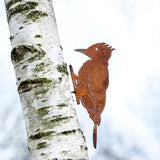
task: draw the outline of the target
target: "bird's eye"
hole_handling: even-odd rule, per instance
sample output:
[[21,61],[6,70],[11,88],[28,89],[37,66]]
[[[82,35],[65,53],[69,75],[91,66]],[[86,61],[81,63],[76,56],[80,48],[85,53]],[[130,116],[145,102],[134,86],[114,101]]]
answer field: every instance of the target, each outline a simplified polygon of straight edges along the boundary
[[98,49],[99,48],[94,49],[97,51]]

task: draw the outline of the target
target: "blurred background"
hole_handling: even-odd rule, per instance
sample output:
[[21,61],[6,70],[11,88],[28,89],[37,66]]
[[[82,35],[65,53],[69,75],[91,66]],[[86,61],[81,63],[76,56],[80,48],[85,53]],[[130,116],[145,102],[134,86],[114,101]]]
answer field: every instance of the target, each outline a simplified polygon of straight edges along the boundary
[[[85,109],[81,106],[75,105],[81,127],[86,138],[90,160],[160,160],[160,97],[160,30],[160,23],[159,19],[160,11],[160,0],[78,0],[54,0],[53,2],[58,28],[60,38],[63,49],[64,58],[68,65],[72,64],[75,71],[77,73],[82,64],[89,58],[73,50],[75,49],[86,48],[95,43],[100,42],[105,42],[111,45],[116,49],[113,53],[109,62],[110,80],[110,84],[107,92],[106,107],[102,114],[102,121],[98,131],[98,146],[96,150],[93,147],[92,141],[93,123],[90,119]],[[9,28],[7,23],[4,2],[0,0],[0,160],[29,160],[29,154],[27,148],[26,133],[24,121],[17,91],[14,69],[10,57],[11,48],[9,38]],[[74,89],[70,80],[71,90]]]

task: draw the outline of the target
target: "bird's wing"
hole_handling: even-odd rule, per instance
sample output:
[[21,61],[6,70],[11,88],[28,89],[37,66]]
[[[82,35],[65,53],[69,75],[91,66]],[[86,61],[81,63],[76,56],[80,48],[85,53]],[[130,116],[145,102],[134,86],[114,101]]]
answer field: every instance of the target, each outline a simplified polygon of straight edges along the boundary
[[104,101],[105,97],[106,90],[108,86],[108,71],[100,68],[98,67],[97,67],[94,69],[90,72],[89,71],[87,82],[87,88],[90,95],[94,101],[100,102]]

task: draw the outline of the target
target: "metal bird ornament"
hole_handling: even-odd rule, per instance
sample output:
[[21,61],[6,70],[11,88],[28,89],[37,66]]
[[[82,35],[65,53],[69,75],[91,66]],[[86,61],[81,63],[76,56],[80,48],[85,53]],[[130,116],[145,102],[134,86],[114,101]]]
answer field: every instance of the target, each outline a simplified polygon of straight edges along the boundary
[[69,65],[72,80],[74,89],[73,93],[75,93],[77,104],[80,104],[80,100],[82,104],[87,110],[91,119],[92,119],[94,123],[93,136],[93,142],[95,149],[97,145],[97,124],[99,127],[101,120],[101,114],[105,106],[106,98],[106,89],[108,88],[109,82],[108,61],[111,56],[112,50],[116,50],[107,44],[103,43],[97,43],[93,45],[86,49],[75,49],[77,50],[74,50],[82,53],[88,56],[90,59],[83,64],[78,73],[78,77],[74,72],[71,64],[70,67]]

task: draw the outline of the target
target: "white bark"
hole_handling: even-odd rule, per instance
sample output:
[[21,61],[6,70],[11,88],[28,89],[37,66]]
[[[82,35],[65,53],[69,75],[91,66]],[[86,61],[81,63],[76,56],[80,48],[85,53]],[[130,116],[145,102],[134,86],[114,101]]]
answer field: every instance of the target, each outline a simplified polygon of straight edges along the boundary
[[79,127],[79,126],[75,111],[73,108],[73,102],[69,88],[68,75],[66,64],[64,62],[62,54],[62,48],[60,44],[51,0],[5,0],[7,16],[10,29],[11,38],[11,42],[13,49],[11,55],[11,57],[15,70],[17,80],[17,84],[23,111],[27,131],[29,148],[31,155],[31,160],[42,160],[81,159],[88,160],[87,149],[82,132]]

